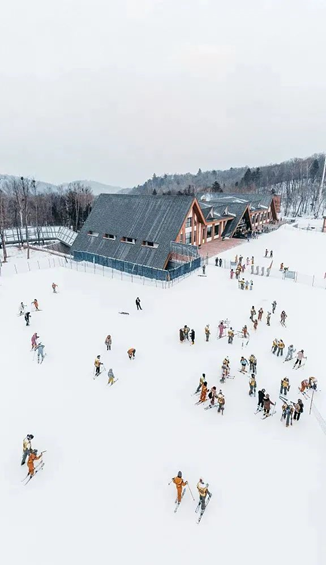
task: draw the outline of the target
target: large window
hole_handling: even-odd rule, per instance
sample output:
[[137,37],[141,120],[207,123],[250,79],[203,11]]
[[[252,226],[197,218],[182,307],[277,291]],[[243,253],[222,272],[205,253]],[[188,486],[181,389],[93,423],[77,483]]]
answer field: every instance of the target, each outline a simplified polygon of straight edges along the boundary
[[191,233],[187,233],[186,236],[186,244],[191,244]]
[[187,228],[191,227],[192,223],[192,218],[190,217],[191,218],[187,218],[186,224],[186,228]]
[[207,227],[207,238],[211,238],[212,236],[212,226],[208,226],[210,227]]
[[219,235],[219,225],[221,224],[215,224],[214,231],[214,235],[217,236]]

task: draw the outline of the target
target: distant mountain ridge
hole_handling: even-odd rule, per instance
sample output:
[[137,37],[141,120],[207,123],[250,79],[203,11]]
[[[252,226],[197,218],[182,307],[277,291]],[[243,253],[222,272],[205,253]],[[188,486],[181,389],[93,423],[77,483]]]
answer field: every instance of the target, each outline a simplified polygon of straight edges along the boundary
[[[127,193],[131,189],[124,189],[118,186],[114,186],[105,184],[97,181],[87,180],[76,180],[61,184],[57,185],[35,179],[38,192],[41,192],[49,190],[57,190],[59,186],[66,188],[71,184],[77,182],[89,187],[92,189],[94,195],[96,196],[102,193],[108,193],[112,194],[121,192],[122,193]],[[5,187],[5,182],[11,179],[15,179],[19,180],[21,177],[14,175],[0,175],[0,189]]]

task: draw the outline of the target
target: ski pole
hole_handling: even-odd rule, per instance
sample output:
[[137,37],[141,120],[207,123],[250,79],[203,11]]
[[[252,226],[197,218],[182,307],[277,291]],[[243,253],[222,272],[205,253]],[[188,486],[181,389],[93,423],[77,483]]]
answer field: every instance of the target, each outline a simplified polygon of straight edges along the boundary
[[192,493],[189,483],[188,484],[189,491],[192,497],[193,501],[195,501],[195,499]]
[[172,483],[172,479],[168,484],[168,486]]

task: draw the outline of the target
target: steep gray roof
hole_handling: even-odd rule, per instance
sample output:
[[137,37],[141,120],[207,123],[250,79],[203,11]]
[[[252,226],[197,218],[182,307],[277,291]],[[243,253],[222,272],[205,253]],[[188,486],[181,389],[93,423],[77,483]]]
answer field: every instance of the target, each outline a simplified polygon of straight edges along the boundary
[[244,203],[249,203],[251,210],[264,210],[270,206],[273,198],[272,194],[243,193],[233,194],[228,194],[220,193],[210,195],[210,200],[206,203],[212,203],[216,204],[229,203],[239,204]]
[[[92,210],[77,238],[72,248],[72,252],[77,251],[82,251],[153,267],[163,269],[170,252],[170,242],[175,241],[194,199],[192,196],[147,196],[112,194],[101,194],[96,201]],[[142,245],[143,240],[159,244],[157,248],[149,248]],[[136,239],[136,244],[121,242],[122,236]],[[117,236],[115,240],[103,239],[104,234],[110,234]],[[99,233],[98,237],[88,235],[89,230]]]
[[223,238],[228,237],[232,237],[248,205],[248,201],[244,203],[232,203],[228,204],[228,208],[230,213],[234,214],[234,218],[228,221],[222,235]]

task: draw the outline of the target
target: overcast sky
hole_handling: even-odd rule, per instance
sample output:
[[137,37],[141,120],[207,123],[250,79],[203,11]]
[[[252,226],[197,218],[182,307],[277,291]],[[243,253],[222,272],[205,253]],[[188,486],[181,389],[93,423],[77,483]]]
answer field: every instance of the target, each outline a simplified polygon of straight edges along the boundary
[[0,174],[29,175],[48,182],[59,183],[76,179],[89,179],[126,187],[141,183],[154,174],[228,168],[232,166],[260,165],[326,150],[326,78],[325,65],[326,43],[326,0],[9,0],[2,2],[0,24]]

